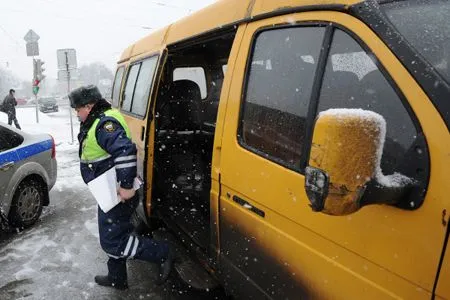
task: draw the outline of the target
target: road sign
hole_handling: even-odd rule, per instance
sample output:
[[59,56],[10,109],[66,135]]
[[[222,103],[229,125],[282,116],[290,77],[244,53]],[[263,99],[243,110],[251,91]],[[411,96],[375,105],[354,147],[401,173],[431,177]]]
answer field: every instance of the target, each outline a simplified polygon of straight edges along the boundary
[[[69,76],[69,73],[65,70],[58,70],[58,80],[60,81],[67,80]],[[79,77],[79,72],[76,68],[76,70],[70,70],[70,77],[73,81],[73,79],[78,79]]]
[[77,68],[77,64],[76,53],[75,49],[58,49],[57,52],[58,69],[60,70],[75,69]]
[[40,39],[39,35],[32,30],[30,29],[24,37],[24,40],[28,43],[36,42]]
[[36,42],[29,42],[27,43],[26,44],[26,48],[27,56],[38,56],[39,54],[39,50],[38,43]]

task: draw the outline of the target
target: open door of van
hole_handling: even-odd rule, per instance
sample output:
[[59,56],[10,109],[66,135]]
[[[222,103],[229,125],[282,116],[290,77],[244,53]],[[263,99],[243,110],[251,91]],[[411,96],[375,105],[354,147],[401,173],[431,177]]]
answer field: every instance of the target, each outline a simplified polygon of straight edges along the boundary
[[[130,58],[124,73],[119,105],[120,110],[126,120],[131,132],[133,141],[136,144],[138,152],[137,163],[137,174],[144,182],[144,188],[139,191],[141,199],[138,210],[137,210],[142,220],[147,220],[146,216],[150,214],[151,199],[146,199],[151,197],[153,171],[154,131],[154,106],[159,78],[166,60],[167,52],[165,45],[157,49]],[[135,48],[139,47],[138,43]]]

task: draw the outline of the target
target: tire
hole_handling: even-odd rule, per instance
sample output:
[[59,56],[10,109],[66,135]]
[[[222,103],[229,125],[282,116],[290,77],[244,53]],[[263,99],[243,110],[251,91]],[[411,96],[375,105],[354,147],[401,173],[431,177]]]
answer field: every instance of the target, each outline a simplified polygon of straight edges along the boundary
[[42,212],[45,195],[45,189],[40,182],[34,179],[29,179],[21,182],[18,187],[13,197],[11,208],[9,214],[9,222],[13,227],[26,228],[32,226],[39,218]]

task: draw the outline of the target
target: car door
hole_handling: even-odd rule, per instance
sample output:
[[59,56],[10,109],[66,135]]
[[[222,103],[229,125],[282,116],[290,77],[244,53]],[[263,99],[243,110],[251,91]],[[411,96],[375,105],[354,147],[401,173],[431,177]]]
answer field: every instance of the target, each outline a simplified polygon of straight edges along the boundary
[[2,211],[7,208],[9,209],[9,203],[5,203],[5,201],[11,199],[11,192],[8,188],[12,186],[10,183],[13,176],[17,168],[16,163],[20,160],[15,149],[11,147],[11,145],[7,139],[6,140],[7,135],[2,132],[2,136],[0,136],[0,203]]
[[[403,169],[406,163],[413,174],[427,186],[429,176],[444,171],[437,165],[430,171],[427,167],[428,158],[445,160],[445,155],[438,151],[429,153],[425,139],[430,143],[437,142],[444,132],[446,126],[439,122],[432,124],[426,120],[439,116],[420,87],[378,37],[360,21],[344,13],[319,11],[287,15],[258,21],[248,24],[233,75],[228,102],[222,145],[221,168],[220,227],[221,262],[231,287],[237,294],[249,292],[248,285],[267,298],[298,298],[302,295],[318,298],[340,297],[344,299],[359,297],[379,299],[399,297],[421,299],[430,297],[442,248],[445,230],[437,219],[430,221],[430,216],[439,216],[446,204],[439,188],[445,186],[443,177],[438,176],[428,187],[423,205],[418,209],[407,210],[389,206],[371,206],[346,217],[335,217],[312,212],[304,188],[304,169],[309,153],[309,145],[316,113],[329,108],[361,108],[376,111],[386,119],[388,128],[382,163],[383,170],[388,175]],[[231,283],[231,278],[239,279]]]
[[[120,108],[123,113],[131,132],[133,141],[136,145],[138,150],[138,176],[145,180],[146,195],[151,195],[151,189],[153,170],[153,151],[154,137],[152,133],[154,132],[154,122],[153,107],[154,101],[150,100],[155,97],[156,88],[154,84],[158,79],[166,58],[166,51],[162,50],[130,62],[127,71],[126,79],[123,86],[121,102]],[[150,209],[150,201],[147,201],[148,205],[147,209]]]

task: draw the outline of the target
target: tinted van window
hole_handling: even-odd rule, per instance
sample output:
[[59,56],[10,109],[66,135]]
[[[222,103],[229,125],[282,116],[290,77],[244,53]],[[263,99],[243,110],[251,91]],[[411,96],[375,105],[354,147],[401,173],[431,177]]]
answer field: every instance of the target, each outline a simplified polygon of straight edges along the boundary
[[324,28],[318,27],[296,27],[264,31],[257,36],[251,60],[247,87],[244,101],[240,127],[241,143],[245,146],[270,159],[292,168],[299,168],[306,129],[306,120],[313,82],[324,33]]
[[124,72],[124,67],[121,67],[117,70],[116,75],[114,81],[113,91],[112,96],[112,105],[113,107],[117,107],[119,103],[120,95],[120,90],[123,76]]
[[428,60],[439,73],[443,76],[446,81],[450,83],[450,2],[445,0],[413,0],[411,1],[397,1],[390,3],[383,4],[382,7],[389,19],[400,32],[415,49]]
[[131,112],[137,115],[141,116],[145,116],[150,92],[155,71],[158,60],[157,56],[145,60],[142,62],[137,80],[135,89],[132,103]]
[[385,118],[387,125],[387,133],[381,165],[384,174],[391,174],[395,171],[405,154],[412,146],[417,136],[417,132],[412,120],[396,92],[368,54],[363,49],[351,36],[341,30],[336,29],[331,46],[319,100],[319,112],[332,108],[359,108],[376,112]]

